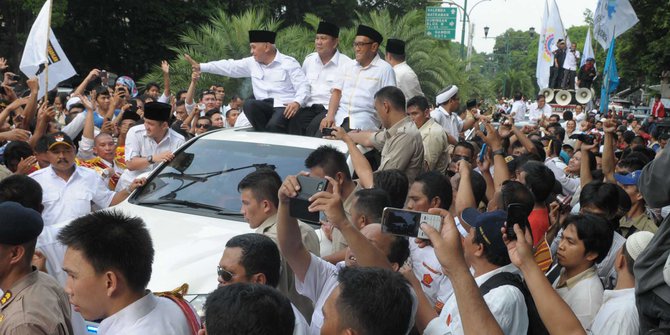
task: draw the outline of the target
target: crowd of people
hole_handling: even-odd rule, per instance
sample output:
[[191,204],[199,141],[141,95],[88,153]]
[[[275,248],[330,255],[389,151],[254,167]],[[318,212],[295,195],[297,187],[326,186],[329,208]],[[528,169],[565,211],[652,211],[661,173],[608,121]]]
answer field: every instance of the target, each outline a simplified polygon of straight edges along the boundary
[[[457,85],[445,86],[432,101],[423,95],[419,79],[406,62],[405,41],[389,38],[381,58],[382,35],[371,27],[359,25],[354,42],[355,60],[338,51],[339,27],[322,21],[315,32],[315,51],[301,64],[276,50],[274,31],[249,31],[250,58],[201,63],[184,54],[192,69],[190,87],[173,95],[170,85],[170,65],[163,61],[164,86],[148,83],[141,94],[132,78],[123,75],[111,84],[106,71],[94,69],[71,94],[50,94],[38,100],[39,84],[36,78],[27,79],[25,95],[15,92],[16,77],[0,58],[4,78],[0,98],[7,102],[0,113],[3,166],[0,175],[0,334],[84,334],[83,320],[99,322],[98,334],[665,334],[670,333],[669,209],[670,201],[668,134],[663,131],[664,105],[654,105],[654,114],[640,124],[638,120],[590,112],[580,105],[572,112],[554,113],[542,94],[530,106],[518,92],[509,108],[501,109],[497,125],[476,98],[462,104]],[[252,126],[254,131],[321,137],[346,143],[347,154],[324,144],[304,159],[304,170],[282,178],[272,169],[261,168],[247,175],[237,184],[243,217],[256,232],[235,236],[222,245],[217,274],[219,287],[208,295],[202,320],[179,295],[148,292],[154,256],[153,242],[142,219],[110,209],[147,182],[141,175],[174,158],[174,153],[187,139],[217,128]],[[422,238],[386,234],[382,216],[387,206],[441,216],[441,229],[421,223]],[[300,193],[302,176],[328,179],[328,187],[310,197],[309,212],[324,212],[320,240],[313,227],[291,215],[290,202]],[[226,99],[224,86],[216,85],[196,95],[201,72],[251,80],[254,97]],[[575,69],[567,67],[561,85],[574,85]]]

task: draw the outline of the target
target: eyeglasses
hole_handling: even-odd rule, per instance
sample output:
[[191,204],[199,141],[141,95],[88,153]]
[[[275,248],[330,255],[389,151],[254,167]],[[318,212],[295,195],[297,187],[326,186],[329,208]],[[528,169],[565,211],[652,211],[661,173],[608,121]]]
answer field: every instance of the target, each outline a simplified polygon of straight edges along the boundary
[[217,266],[217,273],[220,278],[222,278],[224,282],[230,282],[234,276],[234,274],[224,269],[220,266]]
[[361,47],[366,45],[370,45],[376,42],[354,42],[353,45],[354,48]]
[[470,157],[459,155],[452,155],[452,163],[455,163],[461,160],[464,160],[470,162]]
[[195,126],[198,128],[205,128],[205,129],[209,128],[209,124],[203,124],[199,123]]

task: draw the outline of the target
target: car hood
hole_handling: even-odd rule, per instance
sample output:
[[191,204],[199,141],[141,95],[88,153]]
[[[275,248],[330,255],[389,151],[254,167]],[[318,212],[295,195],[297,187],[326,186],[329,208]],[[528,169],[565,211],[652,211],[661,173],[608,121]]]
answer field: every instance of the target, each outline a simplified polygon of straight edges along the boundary
[[226,244],[229,239],[237,235],[254,232],[246,222],[189,214],[153,207],[134,205],[126,201],[113,208],[131,215],[139,216],[144,220],[152,238],[155,254],[151,279],[148,288],[155,292],[174,290],[186,282],[189,286],[188,294],[208,294],[218,286],[216,269]]

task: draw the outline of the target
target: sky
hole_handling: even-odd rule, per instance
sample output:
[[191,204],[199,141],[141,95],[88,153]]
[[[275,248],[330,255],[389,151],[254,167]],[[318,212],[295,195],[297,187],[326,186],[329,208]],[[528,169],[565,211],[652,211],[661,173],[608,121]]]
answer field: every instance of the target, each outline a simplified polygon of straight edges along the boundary
[[[468,0],[468,11],[475,26],[473,44],[476,51],[491,53],[496,39],[484,39],[484,26],[490,27],[488,37],[494,37],[503,33],[510,28],[527,31],[532,26],[539,32],[541,18],[544,7],[544,0],[495,0],[483,1],[477,5],[480,0]],[[585,25],[583,13],[585,9],[595,10],[597,0],[556,0],[565,29],[574,26]],[[460,43],[462,21],[459,10],[458,27],[456,33],[456,41]],[[463,6],[465,0],[453,0],[456,4]],[[467,46],[467,29],[464,42]]]

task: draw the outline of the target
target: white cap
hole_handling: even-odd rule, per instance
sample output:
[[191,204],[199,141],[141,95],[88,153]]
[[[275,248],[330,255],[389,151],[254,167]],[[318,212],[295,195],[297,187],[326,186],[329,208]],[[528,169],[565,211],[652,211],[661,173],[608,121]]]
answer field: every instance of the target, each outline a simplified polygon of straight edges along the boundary
[[66,109],[69,111],[71,109],[72,105],[76,104],[81,103],[81,99],[77,97],[73,97],[69,99],[66,104]]
[[635,261],[642,252],[647,246],[652,238],[655,237],[653,233],[646,231],[638,231],[628,237],[625,244],[628,255]]

